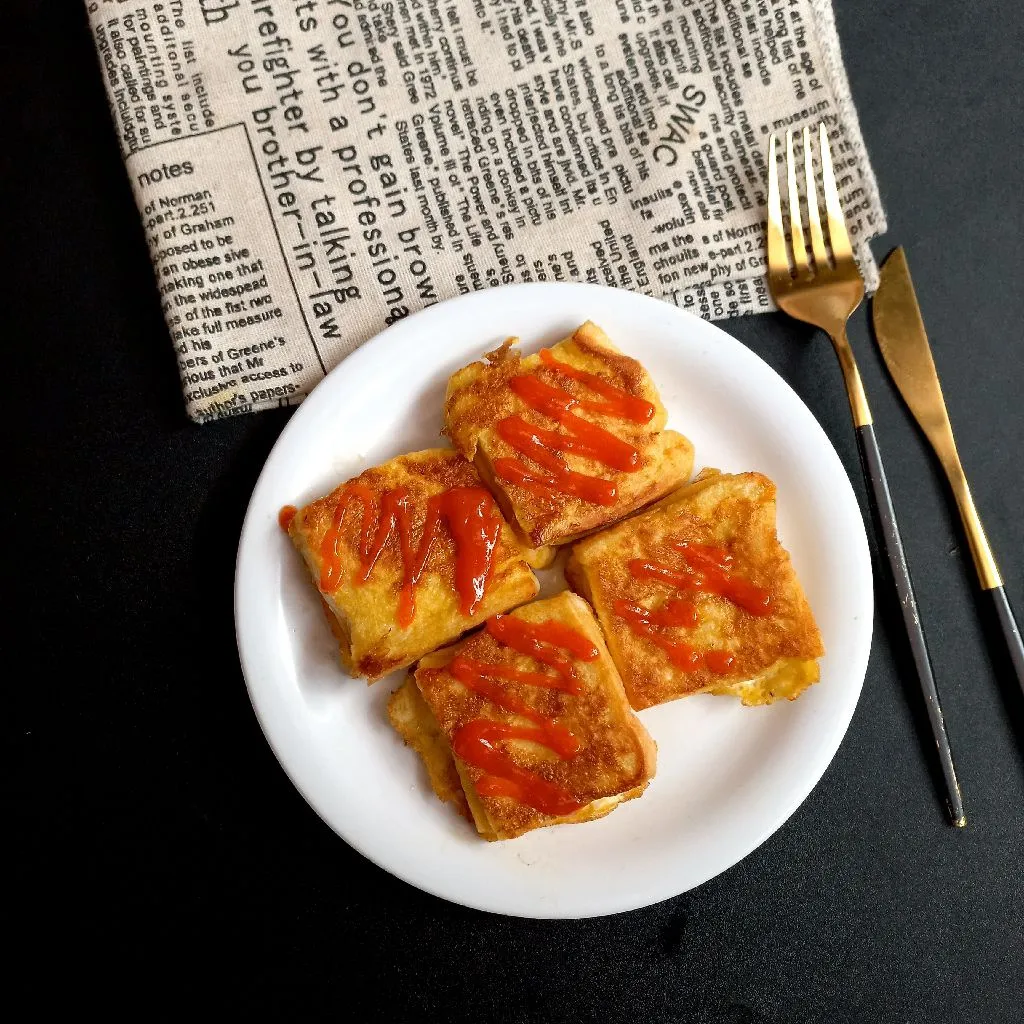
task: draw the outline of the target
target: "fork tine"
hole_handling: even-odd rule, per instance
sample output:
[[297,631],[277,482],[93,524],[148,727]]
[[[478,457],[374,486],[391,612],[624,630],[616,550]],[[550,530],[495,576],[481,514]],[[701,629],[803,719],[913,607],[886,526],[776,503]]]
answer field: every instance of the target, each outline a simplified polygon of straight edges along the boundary
[[803,126],[804,170],[811,241],[816,269],[819,273],[828,266],[828,255],[822,230],[816,182],[814,174],[810,132],[808,126]]
[[784,274],[790,276],[790,269],[786,246],[785,234],[781,208],[778,168],[777,135],[773,132],[770,137],[768,162],[769,166],[768,195],[767,256],[770,274]]
[[819,135],[824,193],[831,246],[836,262],[854,258],[846,228],[833,169],[829,142],[824,123],[819,124]]
[[801,213],[796,181],[796,168],[793,150],[793,141],[792,130],[788,129],[786,135],[787,177],[789,198],[790,220],[790,227],[794,265],[797,276],[806,275],[810,269],[805,246]]

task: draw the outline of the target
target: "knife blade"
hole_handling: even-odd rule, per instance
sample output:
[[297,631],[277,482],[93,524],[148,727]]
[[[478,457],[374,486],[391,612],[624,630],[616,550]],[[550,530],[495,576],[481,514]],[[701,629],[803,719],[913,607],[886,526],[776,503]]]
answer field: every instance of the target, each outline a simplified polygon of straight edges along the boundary
[[904,250],[898,246],[884,263],[880,275],[880,285],[873,302],[872,312],[877,341],[892,378],[918,423],[935,448],[955,452],[955,444],[941,388]]
[[990,594],[1000,626],[1005,637],[1020,687],[1024,690],[1024,645],[1006,595],[997,565],[972,497],[956,446],[938,376],[904,250],[898,246],[881,267],[879,287],[872,302],[872,316],[876,340],[890,374],[910,410],[938,456],[954,494],[982,590]]

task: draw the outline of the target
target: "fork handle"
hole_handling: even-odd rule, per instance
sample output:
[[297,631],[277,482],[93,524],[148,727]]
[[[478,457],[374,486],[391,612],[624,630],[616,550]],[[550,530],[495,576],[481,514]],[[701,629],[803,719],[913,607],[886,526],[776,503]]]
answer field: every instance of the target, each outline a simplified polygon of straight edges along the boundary
[[869,423],[856,427],[859,451],[865,476],[869,486],[868,490],[872,513],[883,542],[889,566],[899,599],[900,606],[941,767],[947,794],[947,809],[953,825],[962,826],[966,822],[960,789],[956,776],[935,680],[918,610],[890,492],[873,426]]
[[1024,692],[1024,643],[1003,585],[999,585],[983,592],[988,598],[994,610],[997,621],[1004,636],[1009,652],[1012,665],[1022,692]]

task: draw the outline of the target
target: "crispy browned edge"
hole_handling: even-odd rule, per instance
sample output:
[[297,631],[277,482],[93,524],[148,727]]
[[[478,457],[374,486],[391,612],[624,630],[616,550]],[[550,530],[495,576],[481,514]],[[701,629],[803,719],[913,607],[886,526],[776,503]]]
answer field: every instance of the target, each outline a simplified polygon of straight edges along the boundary
[[[655,421],[658,429],[648,437],[650,466],[640,472],[650,484],[631,499],[614,507],[614,519],[596,523],[599,514],[596,507],[592,515],[596,525],[577,522],[575,526],[563,521],[568,513],[548,524],[532,528],[523,522],[507,489],[496,477],[489,455],[478,443],[475,434],[468,444],[460,443],[459,432],[451,430],[450,413],[453,396],[465,387],[472,388],[476,382],[463,383],[464,374],[475,367],[484,368],[485,363],[475,363],[456,371],[449,380],[445,398],[445,432],[464,455],[472,460],[485,484],[490,488],[506,518],[526,546],[541,548],[546,545],[568,545],[603,529],[649,506],[687,480],[693,468],[694,450],[691,442],[684,435],[664,427],[667,416],[653,381],[639,362],[621,352],[595,323],[587,321],[552,348],[572,343],[584,353],[600,353],[603,359],[614,358],[627,377],[641,379],[650,385],[658,412]],[[518,339],[509,338],[499,348],[485,355],[487,366],[495,367],[512,358],[510,348]],[[528,502],[530,496],[524,496],[521,501]],[[534,567],[544,567],[532,561]]]
[[[433,454],[458,455],[454,449],[434,448],[401,454],[344,482],[326,495],[307,503],[298,510],[288,527],[288,535],[305,562],[319,597],[332,633],[338,642],[339,658],[343,667],[350,676],[365,679],[368,684],[375,682],[394,671],[411,666],[425,651],[416,651],[404,659],[388,660],[369,655],[357,660],[353,656],[351,630],[347,614],[328,594],[324,594],[318,586],[319,570],[316,553],[310,549],[301,526],[303,515],[308,508],[329,498],[347,484],[371,470],[384,470],[392,463],[414,456]],[[514,527],[506,520],[509,533],[518,546],[520,556],[529,568],[545,568],[553,559],[553,549],[538,549],[526,548]],[[517,603],[532,600],[539,588],[536,578],[530,573],[534,593],[522,597]],[[458,634],[445,639],[446,644],[458,639]],[[468,632],[480,623],[471,623],[464,632]]]
[[[604,644],[599,625],[590,606],[577,596],[567,591],[520,608],[555,602],[569,602],[576,613],[585,616],[589,626],[588,634],[599,647],[607,672],[609,701],[614,704],[637,741],[642,759],[641,783],[620,793],[593,801],[571,815],[547,818],[535,811],[529,823],[510,829],[496,823],[485,803],[476,793],[469,774],[454,755],[427,702],[417,690],[416,701],[408,691],[415,678],[415,671],[392,696],[388,711],[392,724],[410,747],[414,748],[424,762],[432,789],[441,800],[455,804],[463,814],[467,808],[480,836],[490,841],[513,838],[538,828],[559,824],[580,823],[605,816],[621,803],[641,796],[656,770],[656,744],[630,706],[616,668]],[[448,663],[462,646],[461,642],[435,652],[421,660],[417,668],[436,668]],[[461,800],[455,796],[453,782],[459,779]]]
[[463,817],[473,820],[448,741],[442,734],[434,717],[416,685],[411,671],[401,685],[390,697],[387,708],[389,720],[406,744],[414,749],[424,763],[432,790],[441,800],[451,803]]
[[[819,630],[797,574],[788,553],[776,536],[775,541],[784,555],[790,570],[794,601],[798,607],[801,628],[806,631],[816,655],[804,657],[781,657],[754,676],[734,682],[708,685],[685,693],[675,694],[660,701],[643,701],[626,688],[635,709],[640,710],[671,700],[703,692],[739,697],[744,705],[751,706],[770,704],[779,699],[795,700],[803,691],[820,680],[820,667],[817,659],[825,653]],[[744,476],[749,474],[722,474],[716,469],[706,468],[689,484],[666,496],[646,510],[617,525],[615,529],[628,528],[629,524],[656,510],[684,502],[699,491],[730,476]],[[594,595],[588,568],[583,559],[586,545],[585,541],[573,548],[565,567],[565,576],[570,588],[588,600],[601,622],[605,611]],[[775,485],[761,473],[750,474],[770,484],[774,500]],[[612,646],[613,659],[617,648]]]

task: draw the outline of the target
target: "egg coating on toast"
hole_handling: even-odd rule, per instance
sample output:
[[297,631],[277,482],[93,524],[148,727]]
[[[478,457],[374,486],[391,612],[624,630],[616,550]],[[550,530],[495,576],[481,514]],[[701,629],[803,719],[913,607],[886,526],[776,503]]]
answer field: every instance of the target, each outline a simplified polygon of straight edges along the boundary
[[[523,605],[452,646],[424,657],[391,699],[388,710],[393,726],[424,760],[432,787],[439,797],[470,813],[480,835],[489,840],[508,839],[547,825],[587,821],[605,815],[621,802],[641,795],[655,771],[656,750],[653,741],[631,709],[591,608],[576,595],[565,591],[555,597]],[[511,624],[526,636],[525,646],[554,631],[554,642],[541,641],[539,658],[511,645],[503,633]],[[461,781],[461,794],[454,787],[455,777]]]
[[565,570],[570,586],[593,604],[633,708],[640,709],[699,692],[736,695],[747,705],[767,704],[784,697],[791,700],[820,678],[817,659],[824,654],[821,636],[789,556],[776,535],[776,487],[761,473],[724,474],[710,471],[635,517],[575,545]]
[[539,588],[520,543],[470,463],[451,449],[431,449],[400,456],[370,469],[295,512],[287,527],[289,536],[302,555],[317,586],[339,645],[341,662],[349,673],[372,681],[453,640],[495,613],[506,611],[533,598]]
[[619,351],[601,329],[589,321],[552,348],[523,358],[509,341],[485,358],[459,370],[450,378],[445,399],[445,432],[455,447],[474,463],[510,521],[531,546],[566,544],[617,521],[675,489],[688,479],[693,467],[693,445],[679,433],[664,429],[667,416],[650,376],[640,363]]

